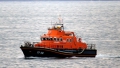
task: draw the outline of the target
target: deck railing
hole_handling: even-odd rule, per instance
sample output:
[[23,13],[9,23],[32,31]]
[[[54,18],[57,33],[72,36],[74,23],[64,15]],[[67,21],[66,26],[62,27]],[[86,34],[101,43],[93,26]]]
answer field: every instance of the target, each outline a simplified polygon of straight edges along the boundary
[[96,49],[96,45],[94,44],[87,44],[87,49]]
[[28,42],[24,42],[24,45],[21,45],[21,47],[34,47],[35,44],[39,42],[32,42],[34,43]]

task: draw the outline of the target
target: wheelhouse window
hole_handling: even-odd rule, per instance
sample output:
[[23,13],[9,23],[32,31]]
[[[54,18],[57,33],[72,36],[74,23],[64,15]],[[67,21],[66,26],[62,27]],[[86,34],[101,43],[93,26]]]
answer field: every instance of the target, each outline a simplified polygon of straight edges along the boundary
[[65,41],[70,42],[72,42],[72,40],[73,39],[69,38]]
[[49,38],[47,38],[43,37],[42,39],[41,37],[41,41],[49,40]]
[[51,36],[50,40],[52,41],[53,39]]
[[43,39],[44,38],[40,38],[42,42]]
[[62,38],[59,38],[59,41],[62,41]]
[[59,41],[59,39],[58,37],[56,41]]
[[41,41],[63,41],[63,39],[62,38],[58,38],[54,37],[55,38],[49,37],[43,37],[42,36]]
[[72,42],[72,39],[69,39],[70,42]]
[[43,40],[46,40],[46,38],[43,38]]
[[58,40],[56,39],[58,38],[54,38],[54,41]]
[[49,38],[46,38],[46,40],[49,40]]

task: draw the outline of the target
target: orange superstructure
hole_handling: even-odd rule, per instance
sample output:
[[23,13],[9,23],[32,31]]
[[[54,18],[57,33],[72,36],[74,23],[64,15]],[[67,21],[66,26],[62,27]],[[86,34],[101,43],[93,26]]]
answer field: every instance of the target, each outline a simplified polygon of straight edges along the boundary
[[86,49],[87,48],[87,44],[81,41],[81,38],[76,38],[75,34],[74,33],[74,32],[69,31],[65,31],[64,29],[64,25],[60,23],[58,24],[54,24],[53,27],[49,28],[48,29],[48,33],[45,34],[40,37],[41,41],[39,43],[35,44],[35,47],[41,47],[55,49]]

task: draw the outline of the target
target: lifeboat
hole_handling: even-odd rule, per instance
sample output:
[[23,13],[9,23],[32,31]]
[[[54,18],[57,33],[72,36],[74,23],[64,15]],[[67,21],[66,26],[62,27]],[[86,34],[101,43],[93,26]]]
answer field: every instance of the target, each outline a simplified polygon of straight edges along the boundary
[[20,47],[25,57],[25,58],[30,57],[63,57],[61,58],[66,57],[74,57],[72,56],[79,57],[95,57],[97,55],[97,51],[95,47],[95,44],[86,44],[84,41],[83,43],[81,38],[77,38],[74,32],[70,31],[65,31],[64,28],[64,24],[60,22],[55,24],[52,27],[48,28],[48,32],[40,36],[40,42],[32,42],[34,43],[29,42],[25,42],[23,46],[22,44]]

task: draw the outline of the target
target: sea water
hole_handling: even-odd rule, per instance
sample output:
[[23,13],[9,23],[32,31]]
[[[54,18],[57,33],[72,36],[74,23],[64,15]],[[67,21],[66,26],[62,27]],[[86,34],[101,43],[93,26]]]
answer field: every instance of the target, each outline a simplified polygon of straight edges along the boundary
[[[120,66],[120,2],[118,1],[0,1],[0,68],[119,68]],[[37,58],[25,59],[23,54],[21,50],[20,49],[20,45],[23,45],[25,40],[26,41],[34,42],[38,42],[40,41],[40,37],[41,35],[46,33],[48,28],[49,27],[53,24],[57,22],[58,22],[58,18],[60,14],[63,19],[63,23],[66,31],[73,31],[78,36],[76,37],[81,37],[83,42],[89,43],[96,44],[97,54],[98,55],[94,58],[82,57],[74,57],[61,59],[57,58],[47,58],[49,57],[41,58],[42,57]]]

